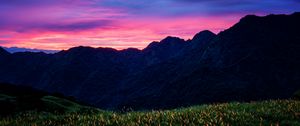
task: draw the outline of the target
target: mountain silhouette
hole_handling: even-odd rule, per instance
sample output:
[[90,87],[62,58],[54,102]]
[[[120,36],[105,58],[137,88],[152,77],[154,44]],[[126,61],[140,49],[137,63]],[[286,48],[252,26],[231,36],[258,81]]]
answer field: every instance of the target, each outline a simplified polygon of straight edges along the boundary
[[8,52],[2,48],[0,46],[0,56],[5,56],[9,55],[9,52]]
[[49,54],[58,52],[58,50],[48,50],[34,49],[26,48],[12,47],[1,47],[11,53],[22,52],[40,52],[49,53]]
[[111,48],[105,48],[77,47],[73,48],[53,54],[24,52],[10,54],[6,51],[0,48],[0,82],[19,84],[25,86],[29,86],[50,92],[60,92],[67,96],[73,96],[81,100],[105,109],[122,109],[126,108],[139,109],[161,109],[188,106],[196,104],[233,101],[245,101],[284,98],[288,98],[298,89],[300,89],[300,36],[300,13],[295,13],[290,15],[270,15],[261,17],[253,15],[246,16],[233,26],[217,35],[207,30],[200,32],[194,36],[192,40],[185,40],[175,37],[167,37],[159,42],[152,42],[145,49],[141,50],[131,48],[119,51]]

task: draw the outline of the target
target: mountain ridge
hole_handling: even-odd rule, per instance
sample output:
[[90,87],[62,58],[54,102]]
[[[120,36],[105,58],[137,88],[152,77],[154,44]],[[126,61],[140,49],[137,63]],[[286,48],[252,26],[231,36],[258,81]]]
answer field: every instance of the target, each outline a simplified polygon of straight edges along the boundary
[[52,54],[58,52],[60,51],[58,50],[52,50],[38,49],[25,48],[15,47],[1,47],[0,45],[0,47],[4,49],[10,53],[26,52],[38,52],[36,53],[43,52],[48,54]]

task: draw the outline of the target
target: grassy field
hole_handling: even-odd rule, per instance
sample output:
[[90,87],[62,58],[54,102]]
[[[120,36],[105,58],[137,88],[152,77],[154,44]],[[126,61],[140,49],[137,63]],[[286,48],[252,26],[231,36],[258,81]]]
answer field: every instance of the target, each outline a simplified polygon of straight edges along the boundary
[[154,126],[163,125],[169,126],[178,125],[216,125],[220,126],[235,125],[272,125],[274,126],[279,125],[300,126],[300,101],[288,100],[279,100],[245,103],[231,103],[212,105],[204,105],[178,109],[161,111],[130,112],[124,114],[107,111],[102,111],[98,109],[86,107],[80,107],[76,104],[70,103],[69,101],[65,102],[58,100],[62,103],[53,103],[53,101],[57,101],[58,99],[51,97],[45,97],[44,100],[55,104],[52,106],[72,106],[76,109],[67,108],[71,110],[63,114],[46,112],[30,111],[20,113],[6,117],[0,118],[0,126],[16,126],[20,125],[41,126],[47,125],[51,126],[72,125],[112,125],[110,126],[119,125],[125,126],[156,125]]

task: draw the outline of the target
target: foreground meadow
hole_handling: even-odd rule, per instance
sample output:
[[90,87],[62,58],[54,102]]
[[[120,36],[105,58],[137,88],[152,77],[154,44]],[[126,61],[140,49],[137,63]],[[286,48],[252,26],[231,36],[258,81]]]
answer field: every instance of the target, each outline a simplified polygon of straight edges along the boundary
[[97,125],[101,126],[108,125],[112,126],[117,125],[127,126],[152,125],[202,125],[274,125],[300,125],[300,101],[288,100],[274,100],[272,101],[267,101],[247,103],[230,103],[211,105],[204,105],[178,109],[173,110],[136,112],[120,113],[108,111],[103,111],[92,108],[85,108],[85,111],[72,112],[61,114],[56,114],[45,112],[30,111],[21,113],[6,117],[0,118],[0,126],[12,126],[27,125],[33,126],[35,125],[42,126],[46,125],[51,126],[74,125]]

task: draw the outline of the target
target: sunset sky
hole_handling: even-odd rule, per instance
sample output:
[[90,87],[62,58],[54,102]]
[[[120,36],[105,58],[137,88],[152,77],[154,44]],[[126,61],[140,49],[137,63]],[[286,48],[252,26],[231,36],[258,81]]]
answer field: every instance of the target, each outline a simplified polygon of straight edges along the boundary
[[110,47],[118,49],[122,49],[130,47],[143,48],[153,41],[158,41],[168,36],[177,36],[186,39],[192,38],[194,34],[202,30],[210,30],[216,33],[228,28],[238,21],[242,17],[248,14],[264,15],[274,13],[276,14],[281,13],[289,14],[300,10],[300,0],[0,0],[0,46],[10,47],[12,46],[55,50],[66,49],[79,45],[97,47]]

